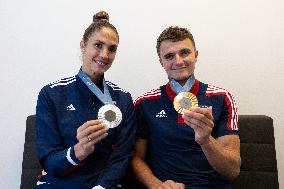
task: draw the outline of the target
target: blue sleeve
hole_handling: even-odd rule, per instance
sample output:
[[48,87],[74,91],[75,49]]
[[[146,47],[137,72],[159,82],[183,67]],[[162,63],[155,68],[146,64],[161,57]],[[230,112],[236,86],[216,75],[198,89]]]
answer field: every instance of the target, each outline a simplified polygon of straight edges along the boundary
[[135,110],[137,122],[137,129],[136,138],[145,139],[147,140],[150,135],[148,124],[146,122],[146,118],[145,120],[143,112],[141,108],[141,104],[136,104],[135,106]]
[[75,166],[79,165],[79,160],[76,159],[73,146],[69,147],[65,144],[59,130],[58,125],[55,107],[49,93],[47,91],[46,87],[40,91],[38,98],[36,110],[36,139],[37,153],[40,162],[44,169],[47,174],[58,175],[65,175],[68,171],[73,170]]
[[98,179],[95,185],[99,185],[107,189],[111,189],[115,188],[122,178],[123,177],[128,166],[129,161],[134,153],[135,134],[136,128],[136,122],[134,108],[130,94],[129,93],[126,106],[127,108],[125,115],[123,117],[121,128],[115,142],[115,147],[111,154],[110,158],[108,159],[108,163],[102,175]]
[[221,110],[221,114],[219,120],[215,123],[213,131],[215,134],[215,138],[217,138],[226,135],[237,135],[239,134],[238,125],[238,110],[235,99],[231,93],[227,92],[227,93],[221,96],[222,102]]

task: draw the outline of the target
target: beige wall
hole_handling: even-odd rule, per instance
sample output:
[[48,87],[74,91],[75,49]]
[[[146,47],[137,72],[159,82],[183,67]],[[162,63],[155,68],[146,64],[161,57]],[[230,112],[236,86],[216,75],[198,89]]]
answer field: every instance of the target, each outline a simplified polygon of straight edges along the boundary
[[155,47],[155,41],[160,32],[167,26],[174,25],[189,27],[196,38],[196,43],[199,50],[199,58],[196,70],[196,76],[199,80],[225,88],[234,94],[238,102],[240,114],[264,114],[272,117],[274,121],[279,175],[280,188],[284,188],[284,126],[283,110],[284,102],[283,68],[284,58],[283,48],[284,36],[284,20],[283,1],[277,0],[272,1],[264,0],[251,1],[243,0],[234,1],[228,0],[213,1],[209,0],[185,0],[167,1],[163,0],[151,1],[132,1],[128,0],[114,1],[103,1],[91,0],[71,2],[67,0],[58,0],[43,1],[29,0],[25,1],[15,0],[0,0],[0,34],[1,62],[0,66],[1,78],[0,87],[1,91],[0,110],[1,133],[0,144],[0,188],[19,189],[26,116],[35,113],[35,109],[37,94],[41,87],[51,81],[75,74],[78,70],[80,65],[79,54],[79,43],[84,29],[90,22],[94,12],[103,9],[109,12],[111,21],[116,25],[120,35],[120,47],[114,65],[105,76],[131,92],[134,98],[146,91],[166,82],[166,76],[158,62]]

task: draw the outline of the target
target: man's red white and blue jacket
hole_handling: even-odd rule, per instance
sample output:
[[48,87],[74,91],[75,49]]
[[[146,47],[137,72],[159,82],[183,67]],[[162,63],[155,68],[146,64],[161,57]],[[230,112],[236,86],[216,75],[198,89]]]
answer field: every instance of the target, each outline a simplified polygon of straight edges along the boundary
[[[147,151],[148,163],[154,175],[163,181],[170,180],[186,184],[186,188],[205,186],[231,185],[230,183],[211,166],[201,148],[195,141],[195,133],[193,129],[185,124],[181,114],[174,109],[173,103],[174,99],[177,94],[173,91],[169,83],[159,88],[148,92],[137,98],[135,102],[135,106],[137,118],[137,138],[148,140],[147,141],[148,146]],[[214,119],[214,127],[211,135],[216,138],[226,135],[238,135],[238,110],[233,96],[227,90],[200,82],[196,79],[190,91],[197,97],[199,106],[212,107],[212,112]]]

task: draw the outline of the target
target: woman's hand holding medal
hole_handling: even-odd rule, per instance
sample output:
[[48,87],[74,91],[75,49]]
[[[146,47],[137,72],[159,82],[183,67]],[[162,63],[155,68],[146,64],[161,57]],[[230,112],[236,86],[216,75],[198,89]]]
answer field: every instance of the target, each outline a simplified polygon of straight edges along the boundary
[[209,141],[214,124],[213,120],[212,111],[210,108],[203,108],[197,107],[193,107],[189,109],[184,111],[183,118],[185,123],[192,128],[195,132],[195,141],[200,145],[206,144]]
[[77,129],[77,140],[79,141],[74,147],[75,155],[77,159],[81,161],[83,160],[94,151],[95,148],[95,144],[104,138],[109,134],[107,132],[108,128],[101,121],[97,120],[91,120],[86,122]]

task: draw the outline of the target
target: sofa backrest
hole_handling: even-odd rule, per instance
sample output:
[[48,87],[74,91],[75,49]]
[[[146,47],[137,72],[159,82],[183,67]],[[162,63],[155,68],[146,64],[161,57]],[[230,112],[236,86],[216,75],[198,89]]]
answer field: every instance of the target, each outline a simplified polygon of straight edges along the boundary
[[35,115],[27,116],[26,125],[25,140],[23,156],[22,168],[21,183],[20,189],[30,189],[34,188],[36,183],[37,177],[40,173],[41,171],[41,167],[38,160],[36,153],[35,138]]
[[[234,182],[234,188],[237,189],[279,189],[277,167],[274,134],[273,121],[270,117],[262,115],[239,115],[239,125],[241,145],[241,157],[242,159],[241,172],[238,178]],[[24,147],[22,167],[21,185],[21,189],[29,189],[34,188],[37,179],[37,175],[41,172],[41,167],[37,159],[35,143],[35,115],[27,116],[26,127],[25,142]],[[129,178],[125,178],[126,182],[128,181],[132,182],[133,187],[133,174],[128,174]]]
[[234,185],[236,189],[279,189],[277,166],[274,134],[273,121],[270,117],[262,115],[239,115],[239,124],[241,147],[241,155],[242,161],[241,168],[241,172],[238,178],[234,181]]

